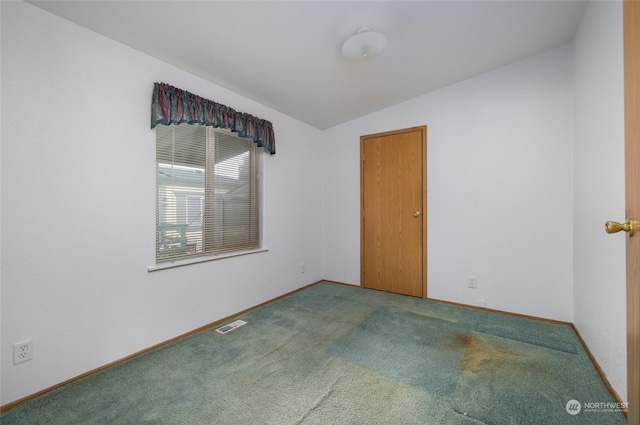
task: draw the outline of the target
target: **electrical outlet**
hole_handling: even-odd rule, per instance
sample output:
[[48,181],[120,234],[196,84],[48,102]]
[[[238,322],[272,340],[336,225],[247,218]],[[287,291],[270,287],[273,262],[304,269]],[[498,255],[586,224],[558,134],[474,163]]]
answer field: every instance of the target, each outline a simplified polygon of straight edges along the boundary
[[14,365],[22,363],[32,359],[33,357],[33,344],[32,340],[28,340],[21,342],[13,344],[13,355]]
[[478,307],[482,308],[486,308],[486,301],[482,299],[479,299],[478,302]]
[[475,276],[468,276],[468,287],[470,288],[474,288],[474,290],[477,286],[477,277]]
[[305,267],[305,263],[301,263],[300,269],[300,273],[305,273],[306,269]]

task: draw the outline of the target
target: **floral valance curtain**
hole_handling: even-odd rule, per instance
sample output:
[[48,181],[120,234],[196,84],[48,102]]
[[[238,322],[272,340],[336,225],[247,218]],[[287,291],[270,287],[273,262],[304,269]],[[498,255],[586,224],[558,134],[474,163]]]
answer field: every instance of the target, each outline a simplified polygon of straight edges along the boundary
[[275,154],[275,138],[272,123],[249,114],[236,111],[232,108],[206,99],[164,83],[155,83],[152,97],[151,116],[151,129],[160,124],[168,125],[184,123],[226,128],[236,133],[240,136],[252,139],[258,146],[263,147],[271,154]]

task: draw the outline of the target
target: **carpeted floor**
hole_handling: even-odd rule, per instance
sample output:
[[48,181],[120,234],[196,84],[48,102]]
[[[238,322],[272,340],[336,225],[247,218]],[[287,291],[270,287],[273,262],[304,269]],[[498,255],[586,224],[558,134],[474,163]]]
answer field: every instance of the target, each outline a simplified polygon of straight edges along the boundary
[[[185,425],[222,424],[280,424],[465,424],[625,424],[622,412],[586,408],[589,404],[614,402],[571,327],[364,289],[321,283],[238,317],[248,324],[221,336],[212,329],[195,334],[37,398],[1,415],[2,425],[180,424]],[[578,400],[585,407],[575,416],[566,412],[569,400]]]

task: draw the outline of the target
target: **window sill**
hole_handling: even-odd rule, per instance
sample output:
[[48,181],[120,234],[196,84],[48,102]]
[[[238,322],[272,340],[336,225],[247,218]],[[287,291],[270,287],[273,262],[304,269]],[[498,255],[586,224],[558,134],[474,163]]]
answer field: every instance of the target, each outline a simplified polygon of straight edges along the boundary
[[258,249],[229,253],[191,258],[172,261],[161,263],[148,267],[148,272],[152,272],[162,270],[179,267],[200,263],[218,260],[227,258],[240,256],[269,251],[267,247],[259,248]]

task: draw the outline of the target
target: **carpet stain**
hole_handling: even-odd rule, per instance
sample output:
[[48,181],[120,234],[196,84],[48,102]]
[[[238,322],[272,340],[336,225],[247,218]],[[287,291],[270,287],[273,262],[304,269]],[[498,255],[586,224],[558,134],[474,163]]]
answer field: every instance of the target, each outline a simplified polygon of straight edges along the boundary
[[521,359],[522,355],[520,352],[513,350],[508,347],[493,343],[475,335],[467,335],[467,349],[462,362],[461,373],[468,373],[487,372],[487,369],[497,367],[503,366],[505,362],[513,362]]
[[474,331],[470,336],[467,348],[461,362],[451,406],[455,412],[467,413],[468,418],[487,424],[570,424],[575,423],[597,425],[620,422],[623,418],[619,415],[612,415],[606,418],[595,415],[582,415],[574,417],[566,413],[565,404],[579,393],[585,400],[594,397],[586,394],[599,394],[585,377],[592,372],[585,365],[575,365],[576,354]]
[[548,353],[536,353],[532,350],[518,346],[522,343],[510,341],[504,341],[494,337],[474,333],[470,335],[466,351],[461,363],[460,372],[461,378],[476,381],[481,381],[507,389],[522,388],[522,381],[526,380],[528,384],[545,386],[548,380],[554,379],[551,373],[551,368],[545,357]]
[[471,335],[468,333],[454,333],[446,346],[447,349],[456,351],[462,349],[467,349],[471,342]]

